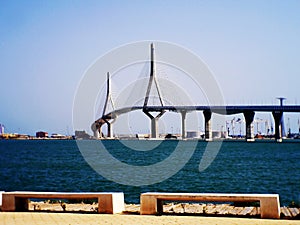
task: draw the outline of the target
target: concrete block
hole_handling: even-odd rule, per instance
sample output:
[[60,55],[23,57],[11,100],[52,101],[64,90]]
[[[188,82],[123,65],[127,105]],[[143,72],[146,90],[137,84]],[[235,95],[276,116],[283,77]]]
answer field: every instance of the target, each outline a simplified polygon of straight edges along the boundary
[[0,191],[0,208],[2,205],[2,195],[4,192],[5,191]]
[[141,206],[140,215],[152,215],[162,212],[162,201],[194,201],[227,202],[260,202],[261,218],[265,218],[280,219],[280,211],[279,194],[246,194],[212,193],[153,193],[143,193],[140,198]]

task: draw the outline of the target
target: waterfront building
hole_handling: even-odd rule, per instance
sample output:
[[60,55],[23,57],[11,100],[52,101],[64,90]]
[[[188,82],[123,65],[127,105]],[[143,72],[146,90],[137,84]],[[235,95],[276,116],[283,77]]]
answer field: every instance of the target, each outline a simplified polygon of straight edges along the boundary
[[2,124],[0,124],[0,135],[4,134],[4,125]]
[[36,137],[39,138],[48,138],[48,132],[41,131],[37,131],[39,132],[36,132]]

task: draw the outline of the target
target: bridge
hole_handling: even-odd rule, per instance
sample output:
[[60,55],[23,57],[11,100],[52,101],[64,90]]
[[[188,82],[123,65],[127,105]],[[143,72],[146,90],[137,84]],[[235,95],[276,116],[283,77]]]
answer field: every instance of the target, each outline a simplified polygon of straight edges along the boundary
[[[107,113],[106,112],[108,104],[111,103],[114,107],[114,103],[111,96],[110,77],[109,73],[107,73],[107,89],[105,102],[102,116],[93,123],[91,127],[95,138],[102,138],[102,126],[107,123],[107,135],[109,138],[113,138],[112,125],[120,115],[139,110],[141,111],[149,117],[151,121],[151,138],[159,138],[158,127],[158,122],[161,116],[168,111],[182,114],[181,115],[181,133],[182,139],[186,139],[186,114],[195,111],[202,111],[204,116],[205,140],[209,141],[212,140],[212,133],[211,118],[213,113],[224,115],[230,115],[242,113],[245,119],[246,133],[245,137],[247,141],[254,141],[254,124],[253,126],[255,112],[271,112],[275,122],[275,140],[280,143],[282,140],[283,112],[300,112],[300,105],[283,105],[284,98],[280,98],[280,105],[276,106],[270,105],[223,105],[205,106],[201,105],[197,106],[183,106],[165,105],[155,73],[154,46],[152,42],[150,49],[151,54],[150,65],[150,75],[143,106],[136,106],[120,108]],[[148,103],[152,85],[154,84],[158,94],[160,105],[156,106],[149,106]],[[155,115],[151,113],[159,113]]]

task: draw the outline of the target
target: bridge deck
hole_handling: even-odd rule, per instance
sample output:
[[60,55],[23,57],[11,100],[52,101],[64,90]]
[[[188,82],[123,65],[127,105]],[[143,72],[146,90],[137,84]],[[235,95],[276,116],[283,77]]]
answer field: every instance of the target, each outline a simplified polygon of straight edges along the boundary
[[138,110],[145,110],[149,112],[171,111],[175,112],[188,111],[186,112],[197,111],[209,111],[220,114],[224,115],[228,115],[242,113],[247,111],[264,112],[271,112],[275,111],[288,112],[300,112],[300,105],[287,105],[283,106],[265,105],[229,105],[225,106],[219,105],[220,106],[214,105],[216,106],[145,106],[147,107],[140,106],[126,107],[112,111],[97,120],[96,122],[105,123],[104,119],[113,119],[122,114]]

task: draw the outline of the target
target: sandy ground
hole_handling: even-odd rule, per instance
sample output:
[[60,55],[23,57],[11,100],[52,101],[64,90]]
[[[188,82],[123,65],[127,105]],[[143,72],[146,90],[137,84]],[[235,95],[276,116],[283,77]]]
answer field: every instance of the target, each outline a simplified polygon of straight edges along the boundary
[[242,224],[249,225],[257,224],[262,225],[267,225],[296,224],[300,224],[299,220],[278,220],[256,219],[233,218],[219,217],[211,217],[189,216],[152,216],[130,215],[115,215],[93,214],[57,213],[33,212],[0,212],[0,225],[84,225],[107,224],[118,224],[128,225],[137,224],[141,225],[156,224],[154,225],[167,224],[169,225],[174,224],[187,224],[191,225],[196,224],[204,224],[210,225],[214,224],[227,225],[238,225]]

